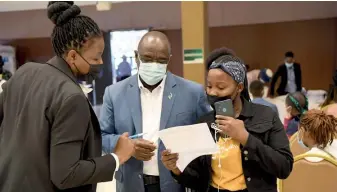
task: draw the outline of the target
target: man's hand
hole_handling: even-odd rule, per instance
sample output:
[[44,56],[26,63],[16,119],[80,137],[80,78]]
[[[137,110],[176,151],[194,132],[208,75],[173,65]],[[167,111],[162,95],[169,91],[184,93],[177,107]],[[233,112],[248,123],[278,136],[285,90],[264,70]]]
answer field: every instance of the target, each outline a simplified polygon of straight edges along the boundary
[[121,165],[131,158],[132,154],[134,154],[134,145],[131,139],[128,138],[128,133],[123,133],[119,138],[116,145],[114,153],[116,154],[119,159],[119,161],[120,165]]
[[176,165],[177,163],[178,158],[178,154],[176,153],[171,153],[171,151],[169,150],[165,150],[162,152],[162,156],[161,159],[163,163],[163,164],[167,169],[171,171],[176,175],[180,175],[181,173],[181,172]]
[[140,138],[141,139],[134,139],[132,140],[135,146],[135,150],[133,156],[134,157],[139,160],[143,161],[147,161],[151,160],[151,159],[154,155],[154,151],[156,148],[156,147],[153,142],[148,141]]
[[222,132],[226,134],[235,140],[239,142],[243,145],[245,145],[248,139],[249,134],[245,128],[244,125],[243,121],[230,117],[218,115],[216,117],[216,123],[218,124],[218,128],[223,131]]

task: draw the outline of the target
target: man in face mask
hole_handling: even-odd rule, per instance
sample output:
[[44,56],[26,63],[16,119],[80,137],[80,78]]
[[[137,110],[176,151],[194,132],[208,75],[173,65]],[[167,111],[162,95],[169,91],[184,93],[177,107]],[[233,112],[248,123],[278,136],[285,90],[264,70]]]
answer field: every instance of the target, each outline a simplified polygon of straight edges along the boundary
[[158,38],[148,37],[139,43],[138,50],[139,51],[135,51],[135,55],[138,68],[139,79],[145,88],[152,92],[158,85],[162,83],[162,82],[166,76],[167,68],[171,55],[170,44],[168,40],[163,33],[158,33]]
[[279,77],[281,77],[281,81],[279,86],[277,90],[275,91],[280,95],[285,95],[289,93],[293,93],[297,91],[301,91],[302,89],[302,80],[301,69],[300,65],[301,64],[295,63],[294,56],[293,52],[290,51],[285,53],[285,59],[283,64],[279,66],[272,79],[270,89],[270,95],[273,96],[275,95],[274,91],[275,89],[275,85]]
[[103,138],[103,148],[108,151],[114,149],[116,141],[122,132],[129,132],[133,139],[135,146],[135,152],[130,160],[116,173],[117,187],[117,192],[128,192],[132,191],[149,192],[182,192],[186,189],[173,180],[169,171],[164,168],[161,159],[161,154],[164,149],[163,144],[158,141],[158,131],[171,127],[194,124],[198,118],[207,113],[211,110],[203,87],[200,85],[176,76],[169,72],[167,68],[171,60],[171,48],[168,38],[162,32],[152,31],[143,36],[135,52],[138,69],[138,74],[133,76],[107,88],[104,95],[100,121]]

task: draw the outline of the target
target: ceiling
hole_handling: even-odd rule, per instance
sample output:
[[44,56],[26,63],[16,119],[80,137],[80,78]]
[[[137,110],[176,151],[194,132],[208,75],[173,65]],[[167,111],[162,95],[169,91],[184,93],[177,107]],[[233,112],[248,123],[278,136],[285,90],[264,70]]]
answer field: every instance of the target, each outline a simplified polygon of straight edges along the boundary
[[[47,7],[48,1],[0,1],[0,12],[20,11],[33,10],[44,9]],[[98,2],[96,1],[75,1],[75,5],[76,4],[80,6],[94,5]]]

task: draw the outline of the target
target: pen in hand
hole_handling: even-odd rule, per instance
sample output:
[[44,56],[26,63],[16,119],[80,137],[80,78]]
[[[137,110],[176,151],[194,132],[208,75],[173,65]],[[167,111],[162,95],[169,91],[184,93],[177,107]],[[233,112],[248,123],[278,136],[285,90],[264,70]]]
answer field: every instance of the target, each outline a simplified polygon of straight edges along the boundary
[[147,133],[139,133],[141,134],[137,134],[135,135],[129,136],[129,139],[134,139],[139,138],[146,134]]

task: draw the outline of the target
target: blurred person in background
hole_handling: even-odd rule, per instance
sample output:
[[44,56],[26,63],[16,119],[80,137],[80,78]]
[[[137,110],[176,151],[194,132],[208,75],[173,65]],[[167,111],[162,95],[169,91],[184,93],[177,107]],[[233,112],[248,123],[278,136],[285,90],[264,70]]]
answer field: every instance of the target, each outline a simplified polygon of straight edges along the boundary
[[[322,110],[312,109],[302,116],[300,122],[299,126],[298,139],[299,144],[304,148],[309,148],[308,154],[320,154],[337,159],[337,120],[334,116],[325,114]],[[323,159],[314,157],[309,157],[310,161],[319,161]]]
[[271,79],[273,75],[273,73],[271,69],[264,68],[262,69],[256,69],[249,72],[247,74],[248,88],[252,82],[257,80],[263,83],[263,87],[264,93],[262,97],[267,97],[269,92],[269,84]]
[[[12,73],[4,69],[5,62],[3,57],[0,54],[0,81],[1,79],[0,85],[2,85],[2,84],[10,79],[12,75]],[[0,89],[2,90],[1,87]]]
[[129,75],[123,75],[125,76],[121,76],[117,82],[124,80],[130,77]]
[[138,74],[132,76],[122,81],[107,87],[104,94],[100,118],[103,141],[103,148],[108,151],[113,150],[116,146],[116,142],[123,132],[128,132],[133,135],[145,134],[133,139],[135,146],[135,152],[132,158],[126,162],[116,174],[117,188],[117,192],[185,192],[185,187],[175,182],[170,173],[163,165],[160,159],[160,155],[165,147],[159,140],[158,135],[159,130],[163,130],[172,127],[187,125],[195,123],[198,118],[210,111],[210,107],[207,102],[206,94],[202,85],[196,83],[177,76],[168,71],[167,68],[171,61],[171,45],[166,35],[158,31],[150,31],[142,37],[135,52],[135,56],[138,69]]
[[337,103],[337,70],[335,70],[335,72],[332,79],[333,79],[333,81],[329,88],[328,93],[327,93],[325,101],[321,104],[321,109],[324,110],[329,110],[327,109]]
[[285,53],[285,59],[283,64],[279,66],[274,75],[271,82],[270,89],[270,96],[275,96],[275,85],[278,79],[281,77],[281,81],[276,91],[279,96],[288,94],[289,93],[293,93],[297,91],[301,91],[302,89],[302,77],[301,68],[300,64],[296,63],[294,57],[294,53],[290,51]]
[[117,74],[117,81],[119,81],[123,80],[122,78],[124,77],[125,80],[125,77],[130,77],[131,75],[132,68],[131,67],[130,63],[127,62],[127,58],[124,54],[122,57],[123,61],[118,65]]
[[46,63],[27,63],[18,69],[13,77],[3,85],[3,91],[0,97],[0,119],[1,123],[0,132],[0,192],[59,192],[63,191],[72,192],[96,192],[96,184],[100,182],[111,181],[118,167],[130,158],[134,150],[134,145],[125,133],[117,142],[117,147],[106,155],[102,156],[102,140],[98,120],[95,114],[77,81],[78,79],[86,77],[97,78],[103,66],[102,55],[104,48],[103,36],[97,24],[90,18],[80,14],[81,9],[71,1],[65,2],[48,2],[48,18],[55,24],[51,37],[52,46],[56,56]]
[[[171,153],[169,149],[165,150],[162,154],[162,160],[166,168],[170,170],[178,182],[186,186],[201,192],[277,192],[276,178],[284,179],[288,177],[292,169],[293,159],[289,146],[289,141],[277,114],[271,108],[261,105],[255,104],[250,102],[246,78],[246,71],[242,60],[224,48],[220,48],[211,53],[207,61],[211,62],[207,76],[207,85],[206,90],[209,102],[213,107],[216,102],[231,99],[234,109],[234,118],[226,116],[222,116],[216,115],[215,110],[210,112],[199,119],[198,123],[207,123],[214,139],[217,143],[219,147],[219,154],[201,156],[194,160],[181,172],[177,167],[178,154]],[[222,130],[219,133],[214,128]]]
[[272,108],[277,114],[277,116],[279,115],[278,110],[276,105],[270,102],[269,102],[262,98],[264,94],[264,85],[261,81],[257,80],[256,80],[251,83],[249,88],[250,92],[253,97],[252,102],[256,104],[259,104],[267,106]]
[[3,76],[3,70],[4,62],[2,57],[0,54],[0,94],[3,90],[2,89],[2,83],[3,85],[6,81],[4,77]]
[[247,71],[247,76],[248,86],[254,81],[258,80],[266,84],[269,84],[270,81],[273,75],[273,74],[272,70],[267,68],[262,68],[264,69],[255,69],[248,72]]
[[288,136],[289,137],[290,137],[295,133],[298,131],[298,127],[301,116],[308,111],[308,98],[301,92],[295,92],[293,93],[289,93],[286,98],[285,103],[286,110],[287,112],[286,116],[284,120],[284,127]]

